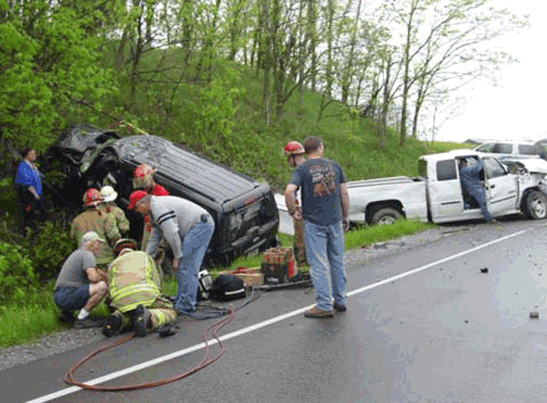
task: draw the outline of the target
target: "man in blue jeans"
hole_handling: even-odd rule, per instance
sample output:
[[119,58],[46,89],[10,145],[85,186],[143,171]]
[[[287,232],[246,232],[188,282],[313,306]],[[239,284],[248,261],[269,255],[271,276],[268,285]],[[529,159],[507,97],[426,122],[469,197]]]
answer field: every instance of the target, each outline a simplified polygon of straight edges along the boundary
[[177,312],[182,314],[194,312],[196,308],[198,285],[198,276],[201,265],[214,231],[215,226],[212,216],[203,208],[192,202],[182,198],[173,196],[153,196],[142,190],[132,192],[128,209],[133,209],[144,216],[149,215],[152,226],[152,231],[145,248],[145,252],[154,257],[163,236],[165,238],[174,253],[173,267],[177,272],[177,279],[178,287],[174,305]]
[[480,178],[480,172],[484,169],[481,161],[479,160],[474,167],[469,167],[467,160],[462,158],[459,162],[458,166],[460,175],[460,181],[462,186],[468,194],[476,200],[481,210],[483,216],[488,223],[497,223],[498,221],[492,217],[488,211],[484,188],[482,186]]
[[[285,200],[290,215],[297,219],[304,218],[305,224],[305,233],[306,255],[310,267],[310,271],[316,294],[316,305],[303,313],[307,317],[315,318],[334,317],[333,309],[339,312],[346,311],[345,299],[346,295],[346,276],[343,262],[344,248],[344,231],[349,230],[349,199],[346,182],[346,178],[340,165],[333,161],[323,158],[324,145],[319,137],[310,137],[304,141],[304,146],[308,159],[294,169],[288,186],[285,191]],[[295,190],[301,186],[302,198],[302,214],[297,207],[295,197]]]

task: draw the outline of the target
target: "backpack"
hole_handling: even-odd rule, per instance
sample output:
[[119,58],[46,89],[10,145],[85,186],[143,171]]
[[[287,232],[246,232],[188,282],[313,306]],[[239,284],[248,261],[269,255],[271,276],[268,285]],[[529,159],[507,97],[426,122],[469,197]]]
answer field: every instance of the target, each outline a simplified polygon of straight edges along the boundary
[[246,296],[246,290],[245,285],[243,279],[233,275],[229,274],[221,274],[214,280],[212,286],[210,290],[210,295],[213,300],[224,302],[247,297]]

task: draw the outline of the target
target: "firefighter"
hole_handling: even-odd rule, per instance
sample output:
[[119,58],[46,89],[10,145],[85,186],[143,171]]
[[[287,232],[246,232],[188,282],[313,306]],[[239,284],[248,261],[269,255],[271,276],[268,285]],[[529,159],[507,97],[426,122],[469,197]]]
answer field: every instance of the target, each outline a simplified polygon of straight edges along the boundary
[[[156,183],[153,176],[156,170],[147,164],[141,164],[134,170],[133,186],[134,190],[143,190],[152,195],[157,196],[170,196],[169,192],[162,186]],[[144,218],[144,224],[143,233],[141,241],[141,250],[144,251],[152,230],[152,227],[150,222],[150,218],[147,214]],[[164,257],[164,249],[163,247],[158,250],[156,258],[156,264],[160,267]]]
[[110,306],[116,310],[109,315],[102,329],[103,335],[111,337],[132,326],[137,336],[143,337],[151,330],[169,327],[176,320],[177,316],[172,303],[161,295],[161,277],[153,259],[143,251],[137,251],[137,241],[129,239],[121,239],[114,245],[114,253],[117,257],[109,266],[108,275],[110,298]]
[[110,186],[103,186],[100,191],[101,197],[102,195],[104,201],[100,205],[105,213],[110,215],[114,218],[117,227],[119,231],[122,236],[128,233],[130,228],[130,224],[123,210],[117,206],[114,202],[119,194]]
[[[298,264],[307,266],[306,254],[304,238],[304,221],[301,215],[299,219],[296,219],[293,215],[294,231],[295,235],[293,248],[294,250],[294,254]],[[305,150],[302,144],[297,141],[289,141],[283,149],[287,157],[288,164],[293,168],[306,161]],[[297,204],[297,208],[301,210],[299,202],[299,197],[296,198]]]
[[114,258],[111,245],[120,239],[121,235],[112,216],[104,212],[99,206],[104,200],[98,189],[90,188],[83,194],[83,203],[85,211],[80,214],[73,220],[70,233],[71,237],[78,243],[83,235],[90,231],[96,232],[101,238],[107,240],[101,249],[101,253],[96,257],[97,268],[106,271],[108,265]]

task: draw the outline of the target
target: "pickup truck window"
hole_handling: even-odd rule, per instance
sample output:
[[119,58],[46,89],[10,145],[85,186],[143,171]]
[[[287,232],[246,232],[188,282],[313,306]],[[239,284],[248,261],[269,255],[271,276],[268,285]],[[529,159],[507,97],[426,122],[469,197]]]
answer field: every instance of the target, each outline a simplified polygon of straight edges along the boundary
[[502,176],[506,174],[507,172],[500,162],[494,159],[490,158],[484,158],[483,161],[484,166],[488,176],[488,178],[494,178]]
[[436,165],[437,176],[437,180],[440,181],[452,180],[457,179],[457,175],[456,162],[454,158],[450,160],[438,161]]

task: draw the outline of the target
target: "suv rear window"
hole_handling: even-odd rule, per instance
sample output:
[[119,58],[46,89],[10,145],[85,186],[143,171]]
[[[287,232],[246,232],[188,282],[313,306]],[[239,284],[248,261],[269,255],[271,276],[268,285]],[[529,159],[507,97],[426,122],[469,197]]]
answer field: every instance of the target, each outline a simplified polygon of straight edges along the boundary
[[518,147],[518,154],[525,155],[534,155],[538,154],[538,153],[535,146],[533,145],[523,144],[519,144]]
[[491,152],[493,153],[508,154],[512,154],[512,151],[513,147],[511,143],[496,143]]

